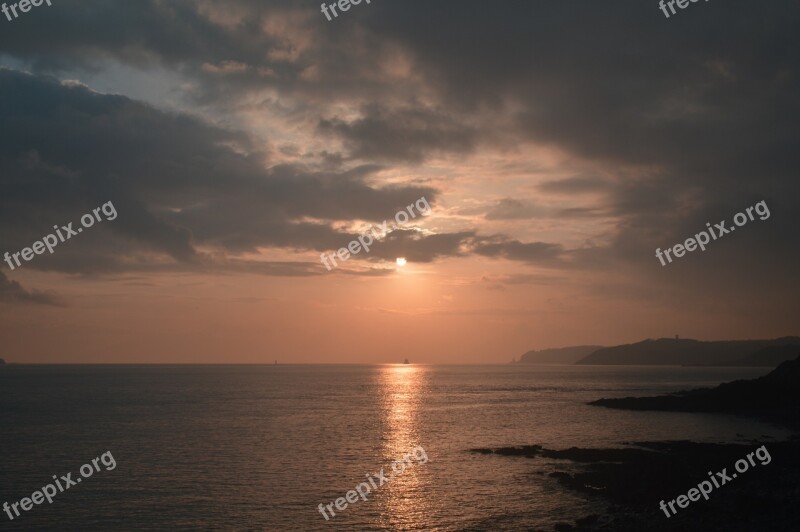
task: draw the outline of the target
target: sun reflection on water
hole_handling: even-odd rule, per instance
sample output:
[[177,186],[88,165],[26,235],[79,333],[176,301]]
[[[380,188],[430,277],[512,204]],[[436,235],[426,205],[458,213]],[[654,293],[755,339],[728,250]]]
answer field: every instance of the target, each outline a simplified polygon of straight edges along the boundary
[[387,475],[392,474],[392,479],[382,487],[380,501],[380,525],[395,529],[417,528],[425,524],[424,516],[431,510],[427,492],[430,476],[422,452],[417,452],[418,461],[413,454],[409,459],[411,465],[400,463],[407,453],[412,453],[417,446],[424,448],[430,462],[431,456],[421,433],[419,425],[420,407],[427,391],[428,370],[423,366],[398,364],[382,366],[379,379],[381,383],[384,421],[383,442],[383,454],[387,461],[385,470]]

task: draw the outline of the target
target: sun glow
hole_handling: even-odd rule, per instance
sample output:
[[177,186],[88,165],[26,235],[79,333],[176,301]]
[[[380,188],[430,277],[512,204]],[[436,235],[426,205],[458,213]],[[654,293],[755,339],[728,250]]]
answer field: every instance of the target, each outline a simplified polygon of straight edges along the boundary
[[400,257],[396,259],[396,263],[398,267],[402,267],[406,265],[407,263],[406,259],[402,257]]

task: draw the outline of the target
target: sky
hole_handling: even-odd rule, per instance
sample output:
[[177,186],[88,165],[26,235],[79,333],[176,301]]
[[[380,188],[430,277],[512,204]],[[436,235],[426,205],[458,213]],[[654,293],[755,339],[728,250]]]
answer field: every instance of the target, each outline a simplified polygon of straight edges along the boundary
[[[654,1],[461,1],[372,0],[327,20],[318,2],[257,0],[54,1],[0,22],[0,254],[20,252],[70,222],[82,232],[19,264],[0,262],[0,358],[19,363],[390,363],[504,363],[531,349],[587,344],[614,345],[650,338],[745,339],[799,335],[800,137],[800,4],[788,0],[695,2],[667,18]],[[681,242],[763,201],[769,212],[663,266],[656,253]],[[427,209],[329,271],[321,260],[423,198]],[[83,228],[80,217],[110,202],[115,213]]]

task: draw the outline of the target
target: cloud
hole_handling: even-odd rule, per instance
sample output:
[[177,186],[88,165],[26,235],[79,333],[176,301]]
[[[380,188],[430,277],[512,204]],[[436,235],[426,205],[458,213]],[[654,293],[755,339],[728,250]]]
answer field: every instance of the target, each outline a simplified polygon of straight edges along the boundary
[[[458,119],[494,110],[497,118],[486,127],[502,125],[511,146],[527,142],[556,147],[587,170],[584,176],[539,184],[541,191],[569,195],[602,192],[597,208],[616,224],[614,238],[622,261],[639,260],[628,253],[644,254],[646,250],[621,245],[646,232],[653,241],[680,239],[690,227],[704,226],[708,218],[725,217],[765,197],[780,203],[787,213],[800,211],[800,196],[795,173],[800,161],[800,131],[796,126],[800,118],[796,97],[800,89],[800,50],[786,39],[799,30],[800,4],[781,2],[757,9],[764,26],[752,27],[753,3],[733,0],[722,5],[704,4],[682,23],[667,22],[652,5],[629,3],[590,3],[577,10],[572,3],[510,1],[491,7],[468,0],[459,3],[457,24],[451,6],[422,4],[412,1],[369,11],[369,30],[400,44],[412,59],[417,73],[429,81],[425,91],[436,94],[442,110]],[[771,227],[781,242],[774,259],[799,258],[789,245],[796,236],[794,215]],[[493,215],[522,215],[519,206],[508,203]],[[614,176],[613,181],[594,179],[593,175]]]
[[319,130],[324,133],[333,133],[343,138],[353,157],[369,160],[378,160],[403,161],[411,163],[421,163],[427,156],[438,153],[469,153],[475,149],[478,135],[476,130],[457,122],[451,117],[439,111],[421,106],[412,106],[399,109],[385,109],[375,104],[365,106],[359,118],[347,121],[338,118],[324,119],[319,122]]
[[[40,255],[29,267],[73,274],[95,274],[143,271],[250,271],[268,275],[317,275],[319,268],[315,262],[246,261],[238,256],[270,248],[315,252],[344,247],[359,234],[334,228],[336,223],[360,220],[378,222],[424,196],[435,206],[438,191],[430,187],[411,185],[373,186],[367,181],[383,168],[376,165],[361,165],[338,171],[313,170],[301,164],[269,164],[267,155],[255,149],[249,138],[240,132],[222,129],[186,115],[164,112],[122,96],[100,94],[83,85],[0,68],[0,118],[6,126],[0,133],[0,161],[7,170],[0,177],[0,227],[8,238],[2,243],[9,249],[22,249],[53,231],[52,225],[78,221],[81,215],[110,200],[119,214],[115,220],[102,222],[58,247],[53,255]],[[540,243],[524,244],[502,236],[482,237],[473,231],[436,234],[411,228],[392,232],[365,258],[371,261],[393,261],[398,255],[419,263],[474,253],[529,262],[552,257],[555,246]]]
[[454,257],[465,255],[464,243],[474,237],[474,233],[469,232],[434,234],[429,234],[413,229],[399,229],[389,233],[386,237],[372,247],[369,254],[362,258],[373,261],[382,260],[394,262],[397,257],[404,257],[410,262],[429,263],[439,258]]
[[[37,72],[86,72],[119,63],[143,69],[167,68],[193,89],[189,97],[217,111],[279,109],[284,131],[303,129],[307,139],[322,132],[343,143],[345,154],[332,149],[321,156],[328,166],[270,161],[271,149],[240,134],[182,115],[170,115],[125,98],[97,94],[81,87],[18,81],[0,112],[21,135],[4,133],[0,155],[16,177],[0,176],[5,196],[0,196],[0,227],[22,245],[42,236],[40,231],[114,197],[130,216],[102,226],[40,265],[62,271],[118,270],[157,259],[194,267],[208,250],[232,254],[273,247],[295,250],[338,249],[355,237],[334,227],[336,221],[379,220],[419,197],[437,192],[425,185],[378,189],[376,176],[391,174],[412,183],[419,177],[407,168],[440,155],[496,156],[526,154],[530,147],[553,149],[581,171],[568,178],[531,184],[537,191],[570,199],[594,193],[596,203],[560,204],[550,217],[599,222],[585,238],[603,243],[575,251],[557,243],[519,241],[515,236],[477,237],[481,229],[456,227],[449,234],[399,233],[389,238],[375,257],[416,253],[420,262],[478,254],[530,263],[613,270],[624,264],[644,276],[654,275],[652,249],[678,241],[765,198],[775,214],[743,243],[719,245],[731,250],[702,256],[703,279],[713,278],[721,265],[731,277],[744,270],[769,282],[798,283],[789,272],[800,260],[796,239],[800,198],[795,172],[800,162],[799,51],[789,36],[797,34],[800,5],[786,1],[757,6],[742,0],[703,3],[681,20],[666,21],[656,7],[643,3],[574,3],[512,0],[494,5],[468,0],[453,5],[409,0],[352,11],[332,24],[305,2],[240,0],[231,2],[142,0],[120,6],[100,0],[87,0],[73,9],[37,13],[37,25],[9,25],[0,36],[3,53]],[[516,197],[506,188],[493,197],[505,197],[485,215],[488,220],[532,219],[541,202]],[[459,198],[475,192],[453,177],[446,190]],[[457,176],[463,167],[455,164],[442,172]],[[504,184],[494,166],[488,178]],[[690,273],[676,273],[670,282],[679,283]]]
[[564,250],[562,245],[543,242],[530,242],[526,243],[500,236],[493,237],[477,237],[472,241],[474,252],[485,257],[502,258],[529,263],[555,266],[561,262]]
[[25,289],[16,281],[9,280],[4,273],[0,270],[0,303],[7,302],[24,303],[41,305],[64,306],[59,296],[52,292],[46,292],[35,290],[30,291]]
[[602,178],[583,176],[575,176],[567,178],[545,182],[538,186],[539,190],[550,193],[564,194],[568,194],[572,195],[577,194],[603,192],[607,192],[612,190],[612,184]]
[[[511,220],[550,219],[570,219],[595,218],[608,216],[608,210],[597,207],[575,207],[559,208],[554,206],[544,207],[512,198],[502,198],[485,215],[486,220],[494,221]],[[465,215],[469,212],[460,211]]]
[[511,198],[502,198],[484,217],[489,220],[516,220],[536,218],[543,215],[542,210],[518,200]]
[[[235,255],[271,247],[298,250],[319,250],[339,247],[356,236],[333,229],[333,222],[358,220],[379,221],[423,196],[435,204],[437,191],[429,187],[396,185],[377,188],[366,182],[381,168],[370,164],[336,172],[313,170],[301,165],[270,165],[265,154],[254,149],[248,137],[238,132],[222,129],[184,115],[163,112],[124,97],[96,93],[81,85],[60,83],[56,80],[0,68],[0,119],[5,124],[0,134],[0,161],[5,169],[0,178],[0,224],[7,249],[21,249],[53,231],[52,225],[76,221],[96,206],[112,200],[119,218],[99,224],[58,247],[55,254],[40,256],[30,267],[73,273],[119,272],[154,265],[179,264],[189,270],[207,267],[206,253],[217,252]],[[263,267],[265,273],[280,271]]]

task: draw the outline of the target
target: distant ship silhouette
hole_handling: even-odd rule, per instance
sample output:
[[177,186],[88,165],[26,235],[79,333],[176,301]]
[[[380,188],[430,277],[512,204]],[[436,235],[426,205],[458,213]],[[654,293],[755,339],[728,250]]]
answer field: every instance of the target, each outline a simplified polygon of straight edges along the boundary
[[404,361],[404,364],[410,364],[409,360],[407,357]]

